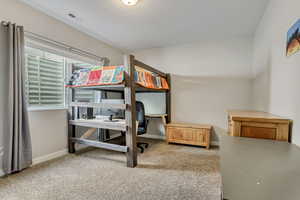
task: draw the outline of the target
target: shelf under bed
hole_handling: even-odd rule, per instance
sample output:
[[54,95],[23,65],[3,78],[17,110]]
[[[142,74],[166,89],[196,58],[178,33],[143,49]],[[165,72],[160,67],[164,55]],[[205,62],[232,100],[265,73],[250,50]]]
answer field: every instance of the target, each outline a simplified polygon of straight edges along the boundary
[[[74,87],[70,87],[68,88],[74,89],[78,89],[95,90],[105,91],[114,92],[123,92],[125,87],[125,85],[123,84],[118,84],[114,85],[108,85],[90,86],[86,86]],[[135,84],[135,88],[137,93],[149,92],[154,93],[163,93],[169,91],[166,89],[158,89],[146,88],[137,84]]]

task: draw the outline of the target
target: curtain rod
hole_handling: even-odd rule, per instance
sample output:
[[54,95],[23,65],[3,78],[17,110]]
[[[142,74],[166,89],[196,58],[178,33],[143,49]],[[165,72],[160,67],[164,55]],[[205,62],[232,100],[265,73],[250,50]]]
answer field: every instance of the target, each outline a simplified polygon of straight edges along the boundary
[[[10,22],[5,21],[1,21],[1,25],[4,26],[8,26]],[[16,27],[20,27],[22,26],[18,26]]]
[[1,21],[1,23],[3,26],[7,26],[8,24],[9,23],[5,21]]
[[73,53],[78,54],[84,56],[85,56],[98,60],[106,62],[108,61],[108,58],[98,56],[83,50],[70,46],[61,42],[56,41],[40,35],[38,34],[27,31],[24,31],[26,37],[34,40],[44,42],[42,43],[47,43],[51,45],[53,45],[57,47],[62,48]]
[[[84,56],[89,57],[93,59],[101,61],[105,63],[109,63],[109,59],[105,57],[101,57],[93,54],[89,52],[76,48],[68,45],[61,42],[56,41],[43,36],[35,33],[30,32],[25,30],[24,33],[25,36],[31,39],[45,43],[56,46],[56,47],[63,48],[63,49],[81,56]],[[6,21],[2,21],[1,24],[4,26],[6,26],[10,23]]]

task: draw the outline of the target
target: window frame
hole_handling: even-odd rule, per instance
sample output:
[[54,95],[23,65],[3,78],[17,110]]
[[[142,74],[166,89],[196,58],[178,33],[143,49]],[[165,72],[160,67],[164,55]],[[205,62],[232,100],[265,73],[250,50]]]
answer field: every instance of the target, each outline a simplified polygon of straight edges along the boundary
[[[67,60],[76,60],[76,61],[92,65],[99,64],[99,61],[95,60],[91,60],[90,58],[76,55],[69,52],[65,52],[59,49],[28,39],[25,38],[25,49],[27,47],[43,51],[60,56],[64,58],[64,67],[63,80],[65,84],[71,72],[68,68],[70,63],[67,62]],[[27,101],[27,110],[30,111],[41,111],[62,110],[66,110],[70,109],[68,107],[70,99],[70,93],[68,89],[64,87],[64,104],[60,106],[61,105],[43,105],[30,105]],[[25,94],[27,98],[27,93],[25,90]],[[24,81],[25,86],[26,88],[26,84]]]

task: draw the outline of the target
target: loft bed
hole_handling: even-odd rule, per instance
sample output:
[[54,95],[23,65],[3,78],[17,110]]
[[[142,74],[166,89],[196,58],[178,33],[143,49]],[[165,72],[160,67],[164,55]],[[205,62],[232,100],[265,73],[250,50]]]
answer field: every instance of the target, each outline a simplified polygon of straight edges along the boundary
[[[87,89],[95,89],[108,91],[119,92],[124,92],[123,88],[126,86],[125,83],[126,70],[124,64],[119,66],[98,66],[86,68],[83,68],[73,72],[71,79],[69,83],[66,87],[74,88]],[[134,80],[136,92],[140,92],[153,91],[161,92],[169,89],[169,87],[165,76],[160,73],[160,76],[157,72],[153,72],[143,68],[135,65],[134,72]],[[139,64],[146,65],[139,62]]]
[[[68,145],[69,153],[75,153],[75,144],[77,143],[95,147],[107,149],[126,153],[127,161],[127,167],[133,167],[137,166],[137,146],[136,142],[137,132],[136,109],[136,96],[135,94],[140,92],[147,93],[159,92],[166,94],[166,121],[168,124],[171,120],[171,88],[170,75],[160,71],[135,59],[133,55],[125,56],[124,57],[124,65],[120,66],[112,66],[96,67],[91,69],[87,69],[73,73],[71,80],[66,87],[71,90],[72,101],[70,104],[68,134]],[[97,103],[75,102],[75,93],[78,88],[80,89],[97,90],[108,92],[116,92],[121,93],[124,98],[125,103],[123,104]],[[125,119],[113,121],[94,119],[77,119],[75,110],[80,107],[84,107],[90,109],[98,108],[115,109],[120,109],[125,111]],[[97,128],[121,131],[125,132],[126,145],[120,145],[99,141],[86,139],[93,134]],[[75,126],[87,127],[91,128],[79,138],[76,138]]]

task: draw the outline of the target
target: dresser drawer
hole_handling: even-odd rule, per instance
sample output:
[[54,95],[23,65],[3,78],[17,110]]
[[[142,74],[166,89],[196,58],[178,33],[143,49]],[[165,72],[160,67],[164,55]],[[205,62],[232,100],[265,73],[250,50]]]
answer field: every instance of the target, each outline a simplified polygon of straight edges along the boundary
[[257,138],[262,139],[267,139],[276,140],[276,128],[270,128],[258,127],[245,126],[241,127],[241,137]]
[[168,134],[170,139],[180,140],[195,141],[203,141],[204,139],[205,134],[202,130],[189,128],[183,129],[185,128],[168,128],[168,132],[171,134]]

